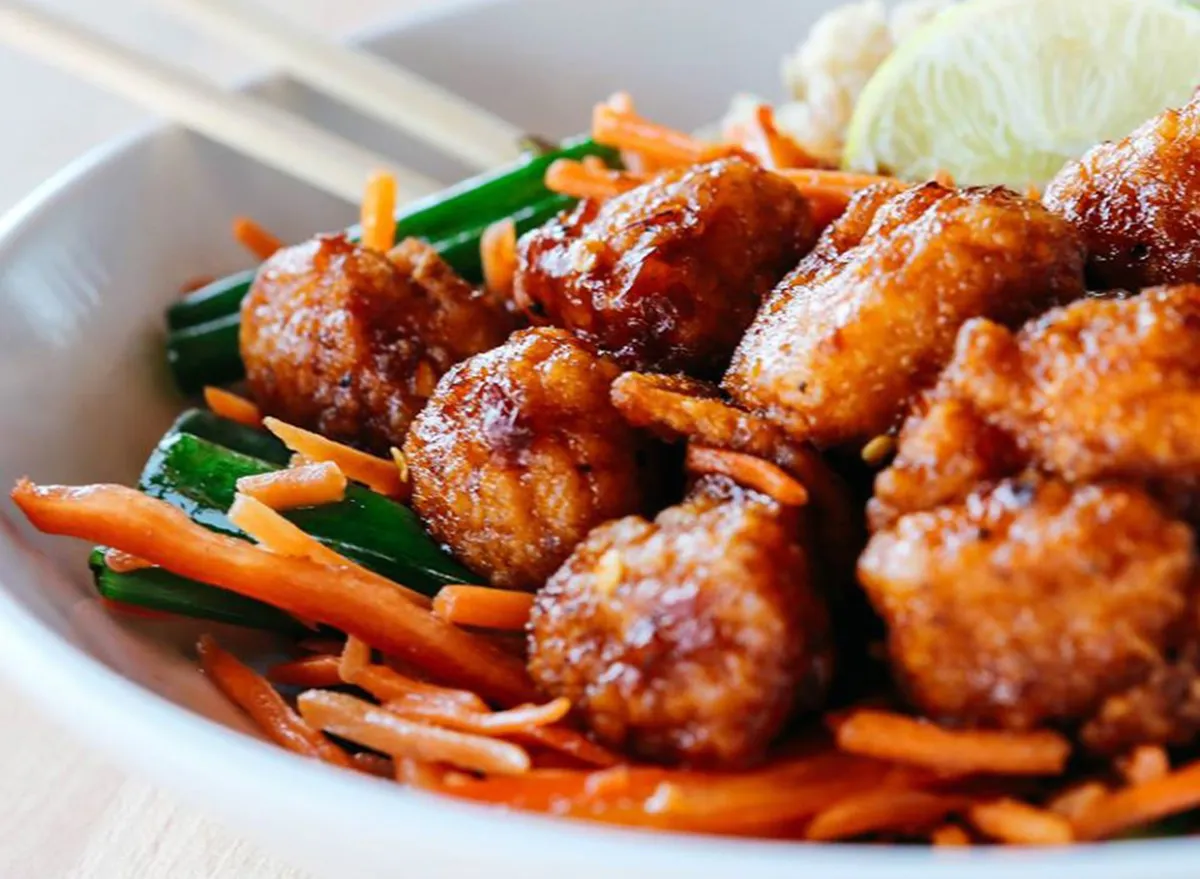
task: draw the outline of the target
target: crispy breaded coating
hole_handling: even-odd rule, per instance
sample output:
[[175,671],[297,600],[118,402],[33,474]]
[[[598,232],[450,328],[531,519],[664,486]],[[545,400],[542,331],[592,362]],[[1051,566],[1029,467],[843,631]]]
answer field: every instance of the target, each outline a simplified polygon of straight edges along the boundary
[[1088,251],[1088,279],[1096,289],[1121,288],[1137,290],[1148,285],[1200,282],[1200,94],[1182,109],[1170,109],[1145,123],[1124,140],[1096,145],[1078,161],[1069,163],[1048,186],[1043,200],[1049,209],[1073,223],[1083,235]]
[[405,242],[389,257],[354,244],[341,235],[321,237],[277,253],[263,265],[242,307],[240,346],[251,394],[265,413],[379,453],[402,444],[410,423],[432,392],[439,378],[453,363],[502,343],[516,323],[504,307],[462,280],[431,248],[417,241]]
[[520,242],[515,298],[534,315],[567,328],[627,368],[659,372],[680,372],[717,379],[765,295],[814,243],[817,231],[806,201],[790,182],[743,160],[732,158],[663,173],[653,180],[602,205],[586,201],[558,221],[526,234]]
[[[1200,643],[1192,639],[1173,661],[1156,664],[1145,679],[1127,689],[1106,698],[1100,708],[1080,730],[1080,738],[1091,751],[1108,754],[1120,754],[1139,744],[1152,743],[1175,746],[1190,745],[1200,732]],[[1194,619],[1190,631],[1197,632]]]
[[646,443],[620,416],[609,401],[610,386],[619,373],[617,366],[597,356],[566,331],[546,328],[517,332],[504,345],[464,361],[448,372],[413,425],[404,448],[411,475],[414,507],[434,536],[448,546],[460,561],[495,585],[523,589],[538,589],[596,524],[643,510],[649,481],[644,464]]
[[826,445],[867,440],[897,425],[918,393],[933,384],[952,354],[959,327],[972,317],[987,316],[1013,325],[1049,306],[1083,295],[1083,248],[1075,229],[1037,204],[1002,188],[949,189],[931,182],[882,200],[880,191],[868,190],[856,197],[846,216],[834,224],[810,256],[773,292],[739,346],[723,384],[738,403],[780,424],[792,437]]
[[640,758],[733,768],[757,762],[794,712],[820,708],[832,671],[829,624],[824,606],[813,584],[793,514],[764,496],[738,488],[723,478],[704,479],[685,502],[662,512],[654,522],[633,516],[596,528],[538,594],[529,628],[529,670],[546,694],[568,697],[598,740]]
[[945,723],[1022,729],[1057,723],[1072,725],[1087,722],[1114,696],[1153,678],[1194,627],[1195,550],[1191,528],[1169,517],[1142,490],[1114,485],[1071,487],[1060,482],[1006,481],[961,503],[906,516],[873,537],[859,564],[860,581],[888,627],[888,649],[894,673],[911,702],[926,715]]
[[988,321],[973,322],[962,330],[956,355],[942,382],[950,392],[968,401],[989,423],[1011,435],[1038,467],[1077,482],[1100,478],[1179,478],[1200,476],[1200,295],[1200,285],[1152,289],[1129,299],[1089,299],[1052,311],[1015,333]]

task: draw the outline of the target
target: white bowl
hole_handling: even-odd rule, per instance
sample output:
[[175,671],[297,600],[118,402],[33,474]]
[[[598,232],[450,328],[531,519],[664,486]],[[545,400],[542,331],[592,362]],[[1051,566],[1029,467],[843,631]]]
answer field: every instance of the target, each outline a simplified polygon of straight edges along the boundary
[[[813,846],[636,833],[506,813],[431,797],[298,759],[253,738],[248,726],[196,673],[189,649],[195,628],[115,619],[98,608],[84,563],[87,547],[31,533],[5,500],[0,535],[0,643],[14,680],[84,738],[130,768],[176,790],[301,866],[332,877],[489,875],[498,879],[601,879],[682,875],[693,877],[984,877],[1086,870],[1093,879],[1148,874],[1159,877],[1192,875],[1200,847],[1186,841],[1146,842],[1048,852],[985,850],[949,853],[913,848]],[[183,405],[166,378],[161,347],[161,312],[186,278],[240,268],[247,262],[225,232],[231,216],[248,213],[293,240],[351,222],[353,209],[179,130],[159,129],[111,145],[77,163],[39,189],[0,225],[0,485],[24,475],[58,483],[132,479],[167,422]],[[777,61],[829,2],[758,0],[719,3],[688,0],[512,0],[500,3],[464,3],[375,36],[370,45],[542,135],[561,136],[586,127],[591,103],[618,88],[631,89],[648,115],[690,127],[716,116],[736,89],[774,95]],[[263,90],[292,109],[449,180],[462,171],[292,84],[275,80]]]

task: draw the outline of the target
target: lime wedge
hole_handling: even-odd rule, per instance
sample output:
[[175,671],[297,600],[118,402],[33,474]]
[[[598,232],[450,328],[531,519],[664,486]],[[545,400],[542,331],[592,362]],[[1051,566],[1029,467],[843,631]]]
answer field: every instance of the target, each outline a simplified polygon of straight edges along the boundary
[[1200,10],[1176,0],[967,0],[913,33],[873,75],[856,106],[847,135],[844,163],[862,171],[887,171],[908,179],[925,179],[945,169],[961,184],[1043,185],[1067,162],[1103,140],[1123,137],[1160,110],[1186,103],[1200,82]]

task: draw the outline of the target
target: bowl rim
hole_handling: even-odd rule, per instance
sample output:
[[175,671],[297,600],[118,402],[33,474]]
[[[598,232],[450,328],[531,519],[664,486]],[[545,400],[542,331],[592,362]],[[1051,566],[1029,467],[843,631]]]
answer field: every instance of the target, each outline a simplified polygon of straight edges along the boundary
[[[1187,838],[1076,845],[1056,850],[978,847],[950,851],[921,847],[845,844],[829,845],[639,830],[507,810],[401,788],[391,783],[308,761],[187,709],[121,675],[57,633],[4,588],[5,572],[0,571],[0,642],[11,661],[0,666],[7,679],[88,747],[107,752],[136,774],[128,753],[139,753],[139,762],[169,767],[154,774],[160,781],[184,771],[187,754],[205,753],[205,773],[235,773],[247,760],[280,783],[259,788],[267,800],[299,789],[315,802],[338,802],[352,797],[356,812],[385,816],[392,826],[444,826],[461,838],[488,838],[488,857],[519,857],[540,844],[569,845],[573,861],[607,858],[614,867],[680,869],[820,868],[835,877],[958,877],[967,869],[974,879],[1010,877],[1017,868],[1093,869],[1098,879],[1134,868],[1189,866],[1185,859],[1199,848]],[[0,261],[21,245],[22,234],[37,218],[71,200],[81,185],[108,165],[162,137],[176,136],[184,130],[169,123],[152,120],[86,151],[43,181],[0,217]],[[350,38],[370,47],[401,31],[467,14],[480,7],[521,3],[529,0],[446,0],[439,4],[356,31]],[[0,510],[0,537],[33,557],[48,558],[22,538],[10,512]],[[245,80],[240,89],[275,82],[280,76],[269,74]],[[75,733],[80,713],[87,717],[93,734],[89,739]],[[62,577],[56,566],[47,565],[43,575]],[[21,669],[37,669],[37,677],[8,672]],[[236,787],[238,781],[229,778],[221,786]]]

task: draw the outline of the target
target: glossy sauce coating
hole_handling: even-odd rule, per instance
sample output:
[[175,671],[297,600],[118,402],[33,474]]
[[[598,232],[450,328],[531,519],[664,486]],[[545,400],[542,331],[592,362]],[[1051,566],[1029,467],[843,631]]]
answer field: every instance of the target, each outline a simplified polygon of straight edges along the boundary
[[527,234],[520,242],[515,298],[535,316],[567,328],[627,368],[718,378],[765,295],[814,243],[817,233],[806,202],[790,182],[741,159],[733,158],[664,173],[650,182],[604,203],[585,202],[556,222]]
[[410,469],[414,507],[435,537],[445,543],[464,564],[497,586],[528,589],[540,587],[593,527],[608,520],[643,510],[649,493],[645,442],[614,409],[608,395],[619,368],[594,354],[566,331],[542,328],[517,332],[504,345],[464,361],[444,376],[424,411],[416,419],[404,448]]
[[723,479],[706,479],[683,504],[663,511],[654,522],[632,516],[596,528],[537,595],[530,627],[529,672],[548,695],[569,697],[592,732],[604,743],[645,759],[731,767],[757,762],[794,712],[819,708],[833,668],[826,611],[814,587],[793,517],[763,496],[737,488]]
[[1008,481],[957,504],[903,517],[890,528],[875,535],[859,563],[860,580],[888,627],[888,648],[894,674],[916,708],[939,722],[1023,729],[1054,723],[1086,724],[1110,698],[1160,672],[1194,626],[1195,556],[1191,529],[1167,516],[1142,490],[1111,485],[1073,488],[1059,482]]
[[516,323],[505,309],[462,280],[425,244],[407,241],[388,256],[353,244],[343,236],[325,236],[281,251],[263,265],[243,305],[240,344],[251,394],[264,413],[385,455],[389,447],[402,445],[409,425],[446,369],[461,359],[500,344]]
[[773,292],[736,351],[723,385],[736,401],[781,425],[793,437],[825,445],[867,440],[897,425],[918,393],[933,384],[952,353],[958,328],[971,317],[988,316],[1015,324],[1049,306],[1083,294],[1083,248],[1076,231],[1037,204],[1002,188],[952,190],[931,182],[896,194],[890,184],[858,194],[845,216],[828,229],[812,254]]
[[1097,145],[1078,161],[1069,163],[1048,186],[1043,200],[1049,209],[1073,223],[1083,233],[1089,256],[1088,279],[1097,289],[1124,288],[1135,290],[1152,285],[1200,281],[1200,94],[1182,109],[1170,109],[1146,123],[1122,141]]

